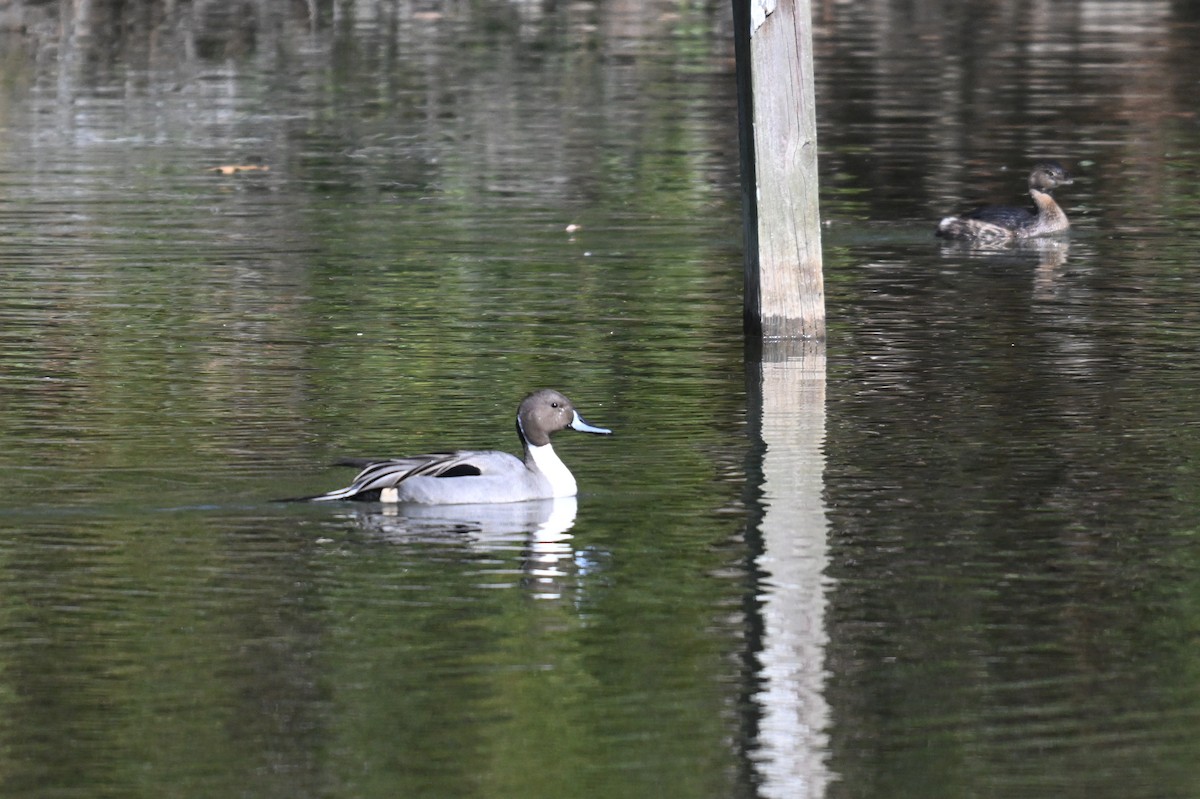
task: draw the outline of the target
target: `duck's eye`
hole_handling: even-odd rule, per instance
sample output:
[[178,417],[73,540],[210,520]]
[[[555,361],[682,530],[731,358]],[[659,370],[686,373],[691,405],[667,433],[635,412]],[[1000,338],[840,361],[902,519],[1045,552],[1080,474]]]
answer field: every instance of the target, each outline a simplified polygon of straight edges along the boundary
[[552,408],[556,408],[556,409],[560,407],[559,403],[555,402],[552,402],[551,404]]

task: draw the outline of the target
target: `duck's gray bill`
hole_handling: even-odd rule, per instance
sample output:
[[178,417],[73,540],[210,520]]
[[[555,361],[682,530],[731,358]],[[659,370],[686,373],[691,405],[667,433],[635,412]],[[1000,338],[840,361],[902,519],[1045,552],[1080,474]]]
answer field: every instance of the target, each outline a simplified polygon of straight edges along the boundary
[[589,424],[575,411],[574,417],[570,425],[571,428],[577,431],[598,434],[610,434],[613,432],[609,429],[598,427]]

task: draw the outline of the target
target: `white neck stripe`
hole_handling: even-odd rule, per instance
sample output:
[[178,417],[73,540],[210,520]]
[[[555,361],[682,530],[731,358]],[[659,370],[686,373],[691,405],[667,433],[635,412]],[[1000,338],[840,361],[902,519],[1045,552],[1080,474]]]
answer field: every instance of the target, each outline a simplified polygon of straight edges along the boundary
[[577,492],[576,482],[570,471],[557,455],[549,443],[541,446],[528,446],[528,452],[536,468],[550,483],[553,497],[561,497],[574,496]]

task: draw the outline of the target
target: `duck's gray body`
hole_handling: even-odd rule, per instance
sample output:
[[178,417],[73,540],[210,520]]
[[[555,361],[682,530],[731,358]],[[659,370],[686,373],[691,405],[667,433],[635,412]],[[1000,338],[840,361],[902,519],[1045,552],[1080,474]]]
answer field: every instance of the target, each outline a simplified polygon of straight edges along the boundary
[[576,480],[554,451],[549,439],[552,433],[566,428],[597,434],[610,434],[610,430],[593,426],[584,421],[564,395],[554,390],[543,389],[526,396],[517,411],[517,427],[524,449],[524,460],[505,452],[490,450],[463,450],[391,459],[343,461],[347,465],[364,467],[349,486],[307,499],[314,501],[351,500],[442,505],[504,503],[574,496],[577,492]]

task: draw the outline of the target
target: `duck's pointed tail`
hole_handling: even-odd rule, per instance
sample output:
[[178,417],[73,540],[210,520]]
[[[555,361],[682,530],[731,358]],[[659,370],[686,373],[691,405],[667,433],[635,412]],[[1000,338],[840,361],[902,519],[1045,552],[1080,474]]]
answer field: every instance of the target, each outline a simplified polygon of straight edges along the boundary
[[[277,498],[270,502],[279,503],[316,502],[342,499],[345,497],[339,496],[334,496],[330,494],[317,495],[285,498]],[[340,493],[338,492],[331,492],[334,494]]]
[[[357,499],[362,487],[351,486],[317,495],[276,499],[271,501],[280,503],[301,502],[312,502],[333,501],[351,499]],[[384,461],[378,458],[344,458],[334,462],[330,465],[352,467],[361,469]]]

